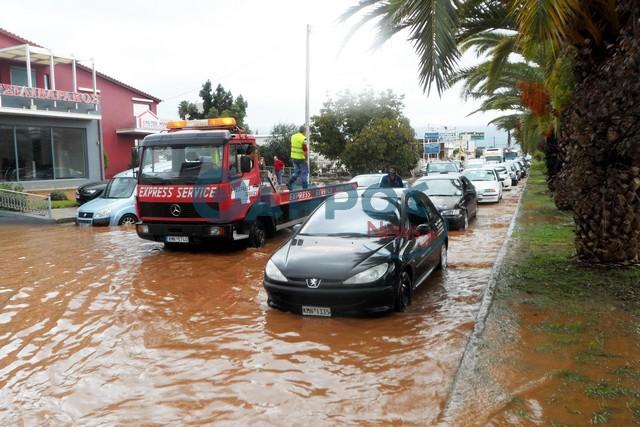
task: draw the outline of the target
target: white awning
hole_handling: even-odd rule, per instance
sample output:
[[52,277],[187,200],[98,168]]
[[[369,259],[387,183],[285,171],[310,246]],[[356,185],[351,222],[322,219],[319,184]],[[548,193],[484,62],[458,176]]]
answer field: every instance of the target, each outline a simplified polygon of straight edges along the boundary
[[[0,49],[0,58],[18,61],[26,61],[30,58],[30,62],[35,64],[50,65],[52,56],[54,64],[69,64],[73,62],[71,55],[65,56],[57,55],[46,49],[27,45],[18,45]],[[27,49],[29,53],[29,58],[27,55]]]

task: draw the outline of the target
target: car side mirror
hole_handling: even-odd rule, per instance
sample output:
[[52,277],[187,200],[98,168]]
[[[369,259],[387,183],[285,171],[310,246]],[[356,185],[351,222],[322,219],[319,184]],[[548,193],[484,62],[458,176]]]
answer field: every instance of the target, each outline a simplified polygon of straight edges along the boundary
[[299,232],[302,227],[302,224],[295,224],[292,228],[293,232],[295,233]]
[[241,165],[240,163],[241,172],[242,174],[250,172],[252,168],[252,161],[250,157],[246,156],[242,156],[240,160]]
[[420,236],[428,234],[431,230],[431,226],[427,224],[419,224],[416,228],[416,234]]

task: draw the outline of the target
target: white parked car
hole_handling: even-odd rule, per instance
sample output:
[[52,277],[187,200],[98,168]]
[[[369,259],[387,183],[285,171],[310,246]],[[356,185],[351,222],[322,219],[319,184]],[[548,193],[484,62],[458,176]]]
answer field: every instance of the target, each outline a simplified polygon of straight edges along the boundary
[[511,176],[507,167],[503,164],[495,164],[497,165],[492,165],[492,167],[498,176],[498,177],[502,184],[504,190],[511,190],[512,182]]
[[[377,173],[375,174],[366,174],[358,175],[352,178],[349,182],[357,182],[357,189],[380,188],[380,184],[382,179],[386,174],[382,173]],[[404,188],[408,188],[408,182],[402,179]]]
[[501,182],[493,167],[487,167],[480,169],[468,169],[464,171],[462,175],[468,178],[473,184],[476,189],[478,201],[481,202],[499,202],[502,198],[503,192]]
[[465,170],[470,169],[477,169],[482,168],[484,167],[486,162],[484,158],[480,158],[476,159],[472,159],[466,160],[464,164],[464,168]]

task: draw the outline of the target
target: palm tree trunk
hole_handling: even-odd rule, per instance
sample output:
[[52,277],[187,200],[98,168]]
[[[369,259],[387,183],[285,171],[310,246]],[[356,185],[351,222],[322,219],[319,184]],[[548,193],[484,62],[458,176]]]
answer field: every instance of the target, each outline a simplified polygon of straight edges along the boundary
[[576,75],[578,79],[572,100],[562,114],[562,128],[560,139],[564,161],[556,185],[561,183],[572,196],[571,202],[576,228],[576,250],[579,257],[590,262],[615,263],[640,263],[640,138],[640,84],[640,47],[633,23],[629,22],[623,29],[616,45],[608,50],[608,57],[597,63],[589,55],[588,49],[584,49],[576,61]]

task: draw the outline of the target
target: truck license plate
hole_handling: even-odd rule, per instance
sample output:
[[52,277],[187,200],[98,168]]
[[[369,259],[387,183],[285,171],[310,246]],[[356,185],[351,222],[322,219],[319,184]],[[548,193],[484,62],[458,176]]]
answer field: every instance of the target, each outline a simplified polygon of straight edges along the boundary
[[166,236],[165,241],[168,243],[189,243],[189,237],[187,236]]
[[302,315],[317,316],[330,317],[331,315],[331,309],[328,307],[305,306],[304,306],[302,306]]

